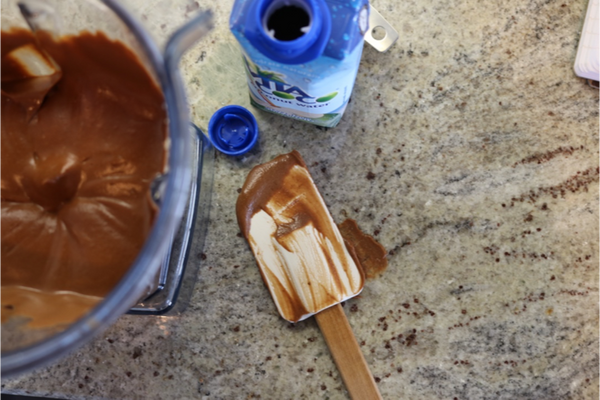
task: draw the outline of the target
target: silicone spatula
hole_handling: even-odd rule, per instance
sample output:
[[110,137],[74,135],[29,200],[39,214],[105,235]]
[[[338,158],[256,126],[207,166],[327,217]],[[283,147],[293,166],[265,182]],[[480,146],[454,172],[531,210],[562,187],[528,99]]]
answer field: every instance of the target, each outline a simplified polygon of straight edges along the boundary
[[22,1],[18,3],[21,14],[29,26],[33,35],[34,43],[29,43],[15,49],[2,57],[2,65],[10,65],[10,68],[3,68],[1,72],[1,92],[10,99],[23,107],[28,121],[33,118],[41,106],[47,94],[62,77],[62,71],[60,67],[44,49],[41,44],[40,33],[43,29],[41,25],[45,25],[47,34],[57,30],[54,24],[48,22],[53,11],[52,7],[44,2]]
[[298,152],[294,151],[252,168],[238,198],[236,208],[238,223],[252,250],[265,283],[281,316],[288,321],[295,323],[314,315],[352,399],[377,399],[381,398],[373,377],[362,354],[340,303],[359,294],[364,284],[364,275],[351,248],[347,247],[321,196],[318,191],[302,158]]
[[58,82],[62,75],[60,67],[48,56],[36,46],[32,42],[16,49],[5,55],[2,59],[2,64],[13,66],[2,70],[1,79],[2,93],[25,108],[27,120],[30,120],[40,107],[45,97],[52,87]]

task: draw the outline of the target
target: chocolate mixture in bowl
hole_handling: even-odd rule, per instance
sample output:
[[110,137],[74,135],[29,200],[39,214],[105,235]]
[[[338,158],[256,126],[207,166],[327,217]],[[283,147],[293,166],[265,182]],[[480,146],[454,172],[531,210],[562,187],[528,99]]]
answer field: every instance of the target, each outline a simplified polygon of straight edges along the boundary
[[[149,188],[153,179],[165,169],[166,159],[167,119],[162,93],[135,55],[121,43],[112,41],[101,33],[84,33],[55,40],[43,34],[39,44],[27,30],[12,30],[1,34],[2,76],[1,121],[1,246],[2,322],[13,316],[31,317],[30,327],[40,327],[70,322],[79,317],[111,290],[128,269],[141,249],[158,211],[151,198]],[[26,46],[54,61],[61,71],[60,78],[42,98],[41,107],[35,112],[14,94],[15,84],[26,84],[33,77],[14,60],[15,51]]]

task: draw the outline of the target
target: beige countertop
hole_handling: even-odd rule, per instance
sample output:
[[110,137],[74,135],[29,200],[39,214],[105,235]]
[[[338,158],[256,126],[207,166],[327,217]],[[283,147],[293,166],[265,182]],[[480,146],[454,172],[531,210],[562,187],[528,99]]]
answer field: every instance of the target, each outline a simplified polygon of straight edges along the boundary
[[122,316],[107,332],[53,365],[2,383],[3,392],[68,398],[213,399],[344,399],[348,396],[314,319],[291,325],[279,317],[235,219],[235,200],[251,166],[295,149],[302,154],[336,222],[350,217],[388,249],[389,267],[383,275],[367,282],[361,296],[345,303],[346,314],[384,399],[598,399],[598,231],[598,143],[599,119],[598,92],[573,74],[573,65],[587,1],[408,1],[374,0],[372,4],[397,28],[401,39],[386,53],[379,53],[366,44],[352,100],[338,128],[325,130],[250,108],[238,46],[228,29],[231,1],[128,1],[161,43],[177,27],[207,6],[214,10],[216,27],[208,37],[189,51],[181,64],[194,120],[204,130],[212,113],[225,104],[245,105],[256,115],[261,132],[259,154],[240,162],[218,153],[206,245],[190,260],[201,264],[190,307],[179,317]]

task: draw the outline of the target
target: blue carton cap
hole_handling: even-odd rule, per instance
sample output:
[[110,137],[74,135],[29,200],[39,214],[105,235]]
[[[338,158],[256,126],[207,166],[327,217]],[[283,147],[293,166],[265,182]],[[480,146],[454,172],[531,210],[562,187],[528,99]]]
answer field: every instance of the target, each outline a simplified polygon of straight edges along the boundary
[[258,136],[258,128],[256,120],[251,112],[243,107],[235,105],[230,105],[222,108],[213,114],[209,122],[208,129],[209,137],[214,146],[220,151],[225,154],[233,156],[241,155],[249,151],[256,143]]

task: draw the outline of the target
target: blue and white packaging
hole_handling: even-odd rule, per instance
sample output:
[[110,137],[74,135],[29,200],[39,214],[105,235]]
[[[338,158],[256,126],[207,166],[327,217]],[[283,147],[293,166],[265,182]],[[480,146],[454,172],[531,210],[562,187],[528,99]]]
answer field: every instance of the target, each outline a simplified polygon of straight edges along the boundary
[[257,108],[326,127],[333,127],[339,122],[350,98],[358,70],[364,42],[363,37],[368,28],[369,4],[367,0],[236,0],[230,19],[230,28],[242,47],[243,58],[250,92],[251,103]]

